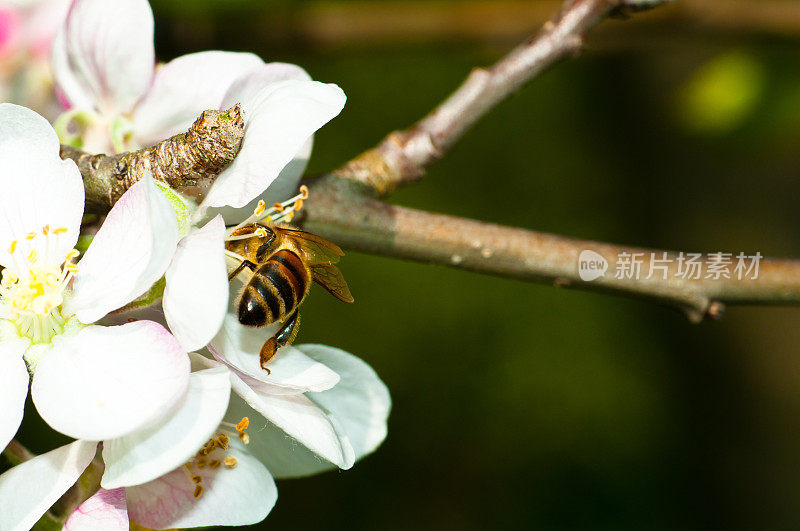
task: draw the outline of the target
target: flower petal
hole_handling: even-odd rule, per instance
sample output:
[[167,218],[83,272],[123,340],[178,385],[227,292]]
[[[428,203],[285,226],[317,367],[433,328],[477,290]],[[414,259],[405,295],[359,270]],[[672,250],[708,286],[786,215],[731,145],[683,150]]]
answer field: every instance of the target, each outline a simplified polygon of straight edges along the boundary
[[129,523],[125,490],[122,488],[111,490],[101,489],[73,511],[63,526],[63,531],[129,531]]
[[309,161],[313,145],[313,135],[288,164],[283,169],[278,176],[266,190],[243,207],[235,208],[229,206],[199,209],[196,213],[198,220],[207,219],[218,214],[222,215],[227,225],[236,225],[252,215],[261,199],[269,206],[277,202],[282,202],[297,195],[301,179]]
[[265,394],[298,394],[309,391],[323,391],[332,387],[339,381],[339,376],[324,364],[315,361],[291,346],[281,347],[269,364],[270,374],[261,368],[259,358],[259,350],[273,331],[242,325],[235,315],[229,313],[225,317],[224,323],[218,334],[210,341],[215,358],[231,367],[250,386]]
[[146,483],[179,467],[191,459],[196,453],[216,432],[228,406],[230,391],[229,371],[224,365],[191,374],[188,391],[176,409],[152,425],[124,437],[105,441],[102,455],[106,466],[101,485],[107,489]]
[[67,310],[76,314],[83,324],[95,322],[111,311],[119,308],[147,291],[165,272],[174,254],[178,241],[178,227],[175,213],[168,199],[159,190],[149,175],[130,188],[114,206],[78,266],[79,270],[75,278],[73,296],[66,301]]
[[[240,398],[232,396],[227,418],[239,419],[246,416],[250,418],[250,436],[251,444],[265,432],[269,435],[269,425],[267,420],[315,454],[343,469],[349,469],[355,461],[354,450],[345,432],[336,420],[305,395],[270,395],[252,388],[236,375],[231,372],[231,381],[233,389]],[[255,412],[259,413],[265,418],[261,418]]]
[[[333,389],[319,393],[310,393],[306,395],[338,421],[352,445],[357,460],[374,451],[383,441],[387,432],[387,420],[391,406],[391,399],[387,388],[372,369],[360,359],[344,351],[323,345],[301,345],[296,347],[312,358],[329,366],[341,376],[341,381]],[[284,432],[268,423],[263,431],[253,426],[249,450],[265,464],[276,478],[303,477],[336,468],[332,463],[323,460],[303,446],[288,438]],[[242,412],[232,411],[232,407],[229,414],[232,419]]]
[[197,350],[207,345],[221,327],[228,307],[229,287],[224,251],[225,223],[221,216],[217,216],[202,228],[182,239],[166,273],[166,286],[163,298],[163,309],[171,330],[180,343],[189,351]]
[[237,103],[253,102],[258,100],[260,94],[265,87],[280,82],[289,80],[304,81],[312,81],[311,76],[301,67],[295,64],[276,62],[271,62],[245,72],[229,86],[222,100],[223,108],[228,108]]
[[0,529],[11,531],[28,531],[39,519],[75,482],[94,458],[97,444],[93,442],[83,441],[77,441],[36,457],[12,468],[0,476]]
[[269,472],[258,460],[235,444],[226,452],[235,457],[239,463],[232,469],[221,466],[214,470],[206,469],[202,470],[203,494],[197,499],[193,497],[195,485],[186,475],[184,469],[178,469],[147,484],[126,488],[130,519],[141,525],[156,529],[199,527],[219,525],[232,526],[250,525],[263,521],[277,500],[277,489]]
[[246,73],[263,65],[263,61],[255,54],[218,51],[207,51],[181,56],[158,68],[153,79],[152,85],[143,99],[137,106],[133,118],[138,145],[150,145],[185,131],[198,117],[202,111],[219,108],[226,93],[235,80]]
[[16,433],[23,417],[25,401],[28,393],[29,375],[21,354],[1,345],[0,350],[0,409],[3,413],[0,417],[0,449],[4,449]]
[[[84,204],[84,192],[82,178],[74,162],[61,160],[59,156],[59,139],[52,127],[45,119],[33,111],[13,104],[3,103],[0,107],[0,221],[0,264],[17,270],[8,252],[11,241],[20,240],[17,258],[22,262],[34,248],[41,259],[60,265],[66,253],[74,246],[77,239]],[[46,225],[52,230],[63,228],[68,229],[57,236],[51,233],[49,238],[45,239],[41,232]],[[34,240],[26,240],[28,233],[40,233]]]
[[148,2],[144,0],[75,0],[53,43],[52,62],[56,82],[74,108],[94,109],[107,114],[117,114],[130,112],[135,104],[146,91],[152,79],[155,57],[153,41],[153,14]]
[[260,74],[254,73],[237,82],[231,89],[223,102],[223,107],[240,101],[245,114],[245,136],[241,150],[230,166],[219,175],[201,207],[218,207],[225,206],[242,207],[266,190],[298,153],[314,132],[342,111],[346,99],[342,90],[336,85],[293,79],[262,85],[257,91],[252,89],[260,83]]
[[190,365],[188,356],[171,334],[159,324],[148,321],[138,321],[119,326],[108,327],[89,326],[76,334],[56,340],[51,351],[40,361],[34,375],[31,391],[33,400],[42,418],[55,429],[73,437],[96,441],[120,437],[136,430],[153,421],[178,403],[185,393],[188,386]]
[[26,18],[24,32],[27,46],[32,54],[37,58],[47,60],[50,54],[52,42],[60,26],[64,21],[72,0],[48,0],[35,3]]

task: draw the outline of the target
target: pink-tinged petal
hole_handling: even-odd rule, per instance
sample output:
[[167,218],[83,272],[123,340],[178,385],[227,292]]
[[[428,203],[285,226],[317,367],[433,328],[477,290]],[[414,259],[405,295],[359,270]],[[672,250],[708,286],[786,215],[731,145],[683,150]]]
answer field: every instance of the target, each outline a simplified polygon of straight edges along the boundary
[[25,37],[29,53],[37,58],[46,59],[50,53],[52,43],[58,30],[65,19],[72,0],[44,0],[35,5],[25,23]]
[[[343,469],[349,469],[355,461],[354,449],[342,427],[337,420],[305,395],[273,395],[264,393],[252,388],[236,375],[231,372],[231,381],[234,392],[250,406],[246,408],[236,396],[232,396],[228,414],[236,418],[246,416],[250,418],[250,440],[253,445],[253,439],[263,432],[269,433],[269,421],[296,441],[321,458],[326,460]],[[254,413],[259,412],[264,419]]]
[[51,506],[73,485],[95,456],[96,442],[76,441],[72,443],[36,457],[12,468],[0,476],[0,529],[7,531],[28,531]]
[[223,106],[240,101],[245,114],[245,136],[240,152],[228,168],[222,172],[211,188],[203,206],[214,207],[228,206],[243,207],[267,189],[304,146],[312,134],[342,111],[346,99],[342,90],[335,85],[302,80],[285,80],[263,86],[257,91],[251,91],[249,78],[233,86],[226,97]]
[[66,95],[73,107],[96,110],[111,115],[130,112],[136,103],[147,90],[152,78],[155,61],[153,42],[153,15],[147,0],[74,0],[53,44],[52,61],[56,82]]
[[175,213],[169,201],[148,176],[132,186],[114,206],[83,257],[78,264],[78,272],[75,278],[73,296],[66,302],[67,310],[76,314],[83,324],[95,322],[111,311],[121,307],[150,289],[155,282],[163,276],[175,252],[178,241],[178,227]]
[[22,33],[23,25],[17,12],[13,7],[6,7],[4,6],[0,8],[0,59],[6,60],[16,52],[18,52],[22,41]]
[[228,308],[229,286],[224,250],[225,223],[221,216],[217,216],[202,228],[183,238],[177,246],[177,250],[166,273],[166,286],[163,298],[163,307],[166,318],[174,335],[188,351],[198,350],[208,344],[220,328]]
[[119,439],[105,440],[103,451],[103,458],[106,465],[101,484],[105,489],[142,484],[165,474],[189,461],[197,452],[217,431],[228,406],[230,394],[229,370],[222,366],[191,373],[188,391],[176,408],[150,426]]
[[[59,265],[63,262],[64,256],[74,245],[77,240],[81,217],[83,212],[84,192],[82,178],[74,162],[61,160],[59,156],[59,141],[55,132],[46,119],[25,107],[4,103],[0,107],[0,206],[0,265],[17,270],[9,253],[9,248],[13,240],[19,240],[16,251],[20,263],[35,249],[42,260]],[[50,237],[46,238],[41,234],[45,226],[50,228]],[[63,227],[66,231],[56,236],[52,231]],[[25,238],[30,233],[39,233],[32,241]]]
[[63,526],[63,531],[128,531],[130,527],[127,508],[125,489],[120,488],[111,490],[101,489],[72,512]]
[[160,325],[147,321],[140,321],[118,326],[108,327],[90,326],[73,335],[55,341],[52,349],[38,364],[31,387],[32,398],[42,418],[55,429],[72,437],[96,441],[121,437],[145,426],[175,407],[186,392],[189,380],[190,362],[186,353],[170,333]]
[[187,476],[183,469],[178,469],[147,484],[126,488],[129,514],[132,522],[155,529],[201,527],[218,525],[233,526],[250,525],[263,521],[277,500],[277,489],[269,472],[258,460],[234,444],[223,455],[233,455],[239,463],[232,470],[223,465],[213,470],[206,468],[201,471],[192,470],[203,475],[203,493],[198,499],[194,498],[195,485]]
[[204,110],[219,108],[226,93],[235,80],[246,73],[263,65],[263,61],[255,54],[218,51],[207,51],[180,56],[157,69],[152,85],[145,96],[136,108],[133,118],[137,143],[141,145],[150,145],[186,130]]
[[27,369],[20,352],[8,348],[0,343],[0,411],[4,412],[0,416],[0,449],[5,448],[16,433],[23,417],[25,401],[28,393],[29,375]]
[[264,394],[299,394],[309,391],[323,391],[332,387],[339,381],[339,376],[324,364],[314,361],[295,348],[288,346],[280,348],[275,356],[269,363],[269,373],[260,367],[259,352],[263,344],[274,331],[267,329],[243,326],[234,314],[226,314],[223,326],[215,337],[211,340],[212,352],[215,358],[231,367],[251,387]]

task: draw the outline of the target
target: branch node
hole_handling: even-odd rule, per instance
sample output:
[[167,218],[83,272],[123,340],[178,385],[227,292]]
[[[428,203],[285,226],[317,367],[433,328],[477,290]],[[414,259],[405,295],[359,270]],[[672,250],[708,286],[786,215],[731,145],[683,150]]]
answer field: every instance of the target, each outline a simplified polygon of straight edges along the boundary
[[725,309],[725,305],[718,301],[713,301],[709,306],[707,311],[707,315],[711,318],[715,320],[721,319],[724,313]]

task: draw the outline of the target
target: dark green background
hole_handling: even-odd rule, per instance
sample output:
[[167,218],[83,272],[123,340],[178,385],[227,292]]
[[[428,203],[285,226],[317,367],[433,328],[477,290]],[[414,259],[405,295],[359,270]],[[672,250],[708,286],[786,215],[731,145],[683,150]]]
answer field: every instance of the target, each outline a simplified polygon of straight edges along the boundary
[[[348,308],[319,290],[306,300],[300,342],[321,342],[346,349],[368,361],[388,384],[394,400],[388,439],[379,450],[349,471],[279,483],[279,500],[263,529],[711,529],[797,529],[800,522],[800,310],[772,308],[730,308],[723,321],[692,325],[679,313],[647,302],[553,288],[349,252],[341,264],[358,303]],[[391,197],[399,204],[589,239],[698,252],[730,251],[780,256],[800,255],[797,200],[800,195],[800,40],[730,33],[677,32],[668,24],[650,46],[642,37],[621,44],[591,47],[582,57],[545,74],[481,122],[421,182]],[[250,50],[269,60],[297,62],[318,80],[338,83],[349,97],[343,114],[317,134],[310,172],[327,171],[372,145],[390,130],[408,125],[448,94],[474,66],[493,62],[513,43],[437,40],[320,47],[289,35],[263,35],[259,21],[291,21],[304,2],[178,2],[154,1],[159,59],[205,49]]]

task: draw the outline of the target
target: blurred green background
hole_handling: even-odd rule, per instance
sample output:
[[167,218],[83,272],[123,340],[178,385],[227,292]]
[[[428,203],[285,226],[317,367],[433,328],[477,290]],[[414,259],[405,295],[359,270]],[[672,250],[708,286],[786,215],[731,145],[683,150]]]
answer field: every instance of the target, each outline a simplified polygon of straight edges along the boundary
[[[692,325],[679,313],[645,302],[513,281],[349,252],[341,264],[358,303],[348,308],[317,289],[306,302],[299,342],[321,342],[346,349],[368,361],[389,385],[394,402],[387,440],[379,451],[348,471],[279,483],[279,503],[260,528],[341,529],[798,529],[800,515],[800,310],[788,308],[730,308],[722,321]],[[396,193],[392,203],[584,238],[644,246],[702,252],[729,251],[778,256],[800,256],[800,34],[685,24],[661,13],[628,22],[609,21],[581,57],[544,74],[476,126],[422,182]],[[268,60],[298,62],[316,79],[339,84],[349,97],[343,114],[317,134],[310,173],[327,171],[377,142],[389,131],[409,125],[454,89],[473,66],[492,63],[524,35],[503,31],[502,19],[472,20],[473,31],[435,26],[421,3],[407,3],[408,21],[418,17],[422,24],[385,38],[370,36],[369,8],[403,9],[403,2],[289,2],[154,0],[157,52],[161,60],[204,49],[249,50]],[[484,2],[500,9],[531,7],[530,21],[506,17],[515,27],[537,28],[554,2]],[[362,29],[341,22],[344,34],[323,38],[327,18],[310,16],[349,6]],[[440,2],[455,25],[467,2]],[[23,440],[37,428],[28,420],[20,435]]]

